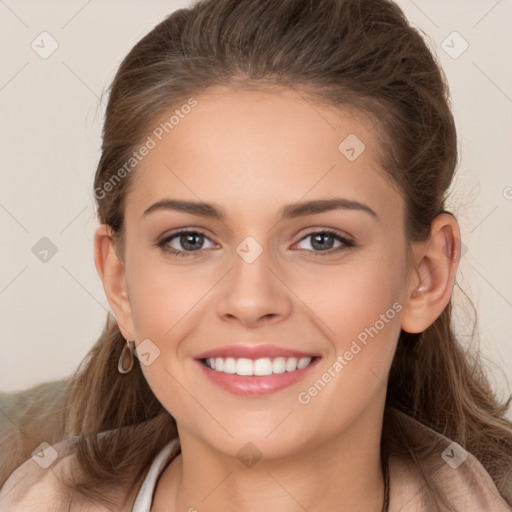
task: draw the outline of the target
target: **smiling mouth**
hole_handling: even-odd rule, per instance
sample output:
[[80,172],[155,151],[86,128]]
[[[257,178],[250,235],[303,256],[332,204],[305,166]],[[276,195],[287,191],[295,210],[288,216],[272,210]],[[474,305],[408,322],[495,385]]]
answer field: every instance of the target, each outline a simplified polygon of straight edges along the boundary
[[304,357],[300,358],[292,357],[283,357],[253,359],[226,357],[228,358],[215,357],[217,358],[209,358],[201,359],[201,362],[208,368],[216,372],[242,376],[264,376],[298,371],[308,367],[318,357]]

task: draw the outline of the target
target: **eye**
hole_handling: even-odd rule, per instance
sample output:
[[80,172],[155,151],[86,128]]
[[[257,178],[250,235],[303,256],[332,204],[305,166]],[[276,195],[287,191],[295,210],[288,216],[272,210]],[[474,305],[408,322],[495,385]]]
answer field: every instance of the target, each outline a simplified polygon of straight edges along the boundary
[[[165,253],[173,257],[182,257],[191,256],[199,254],[204,250],[203,244],[206,239],[213,245],[209,247],[216,246],[203,232],[187,229],[166,236],[155,244]],[[334,231],[328,230],[322,230],[309,233],[298,242],[299,243],[310,240],[308,245],[312,248],[300,249],[303,251],[317,255],[323,256],[338,252],[355,246],[354,242]],[[335,248],[332,248],[337,240],[339,245]]]
[[174,257],[182,257],[187,256],[187,253],[198,253],[204,250],[203,244],[205,240],[209,240],[205,235],[199,231],[187,230],[182,230],[180,231],[165,237],[155,244],[166,253]]
[[[318,255],[330,254],[355,246],[354,242],[334,231],[328,230],[318,231],[309,233],[298,242],[310,241],[308,245],[313,249],[306,248],[307,252],[318,253]],[[339,242],[338,248],[333,248],[335,241]]]

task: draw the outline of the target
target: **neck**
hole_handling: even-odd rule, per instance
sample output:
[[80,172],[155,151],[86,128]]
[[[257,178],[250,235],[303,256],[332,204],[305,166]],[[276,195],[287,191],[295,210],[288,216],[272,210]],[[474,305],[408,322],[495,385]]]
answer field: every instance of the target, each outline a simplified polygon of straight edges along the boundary
[[363,413],[358,420],[345,429],[341,435],[319,443],[309,443],[309,448],[298,450],[289,456],[272,459],[264,458],[249,466],[242,463],[237,457],[220,453],[188,432],[180,432],[182,452],[166,469],[159,482],[160,492],[155,498],[155,510],[161,510],[214,512],[220,510],[227,512],[246,510],[253,512],[267,512],[272,509],[286,512],[335,510],[341,512],[381,512],[384,499],[384,478],[381,467],[380,445],[382,418],[367,418]]

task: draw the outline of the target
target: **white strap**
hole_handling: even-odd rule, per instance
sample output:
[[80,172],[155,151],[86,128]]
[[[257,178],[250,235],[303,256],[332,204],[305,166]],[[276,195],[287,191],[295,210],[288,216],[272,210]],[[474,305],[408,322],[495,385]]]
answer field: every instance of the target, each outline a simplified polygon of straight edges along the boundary
[[179,444],[179,439],[175,438],[166,445],[158,454],[152,463],[150,468],[140,489],[133,506],[132,512],[150,512],[152,501],[152,497],[156,482],[162,470],[175,450],[177,444]]

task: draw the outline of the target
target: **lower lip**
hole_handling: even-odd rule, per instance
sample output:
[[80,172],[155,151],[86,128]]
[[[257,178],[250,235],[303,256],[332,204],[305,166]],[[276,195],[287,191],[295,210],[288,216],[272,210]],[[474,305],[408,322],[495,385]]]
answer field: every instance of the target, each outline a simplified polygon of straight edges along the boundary
[[216,371],[209,368],[201,361],[196,360],[204,374],[211,382],[233,394],[243,396],[263,396],[273,393],[290,386],[296,383],[302,379],[308,374],[310,369],[315,366],[321,358],[316,358],[305,368],[290,372],[286,372],[279,374],[273,374],[265,376],[243,376]]

